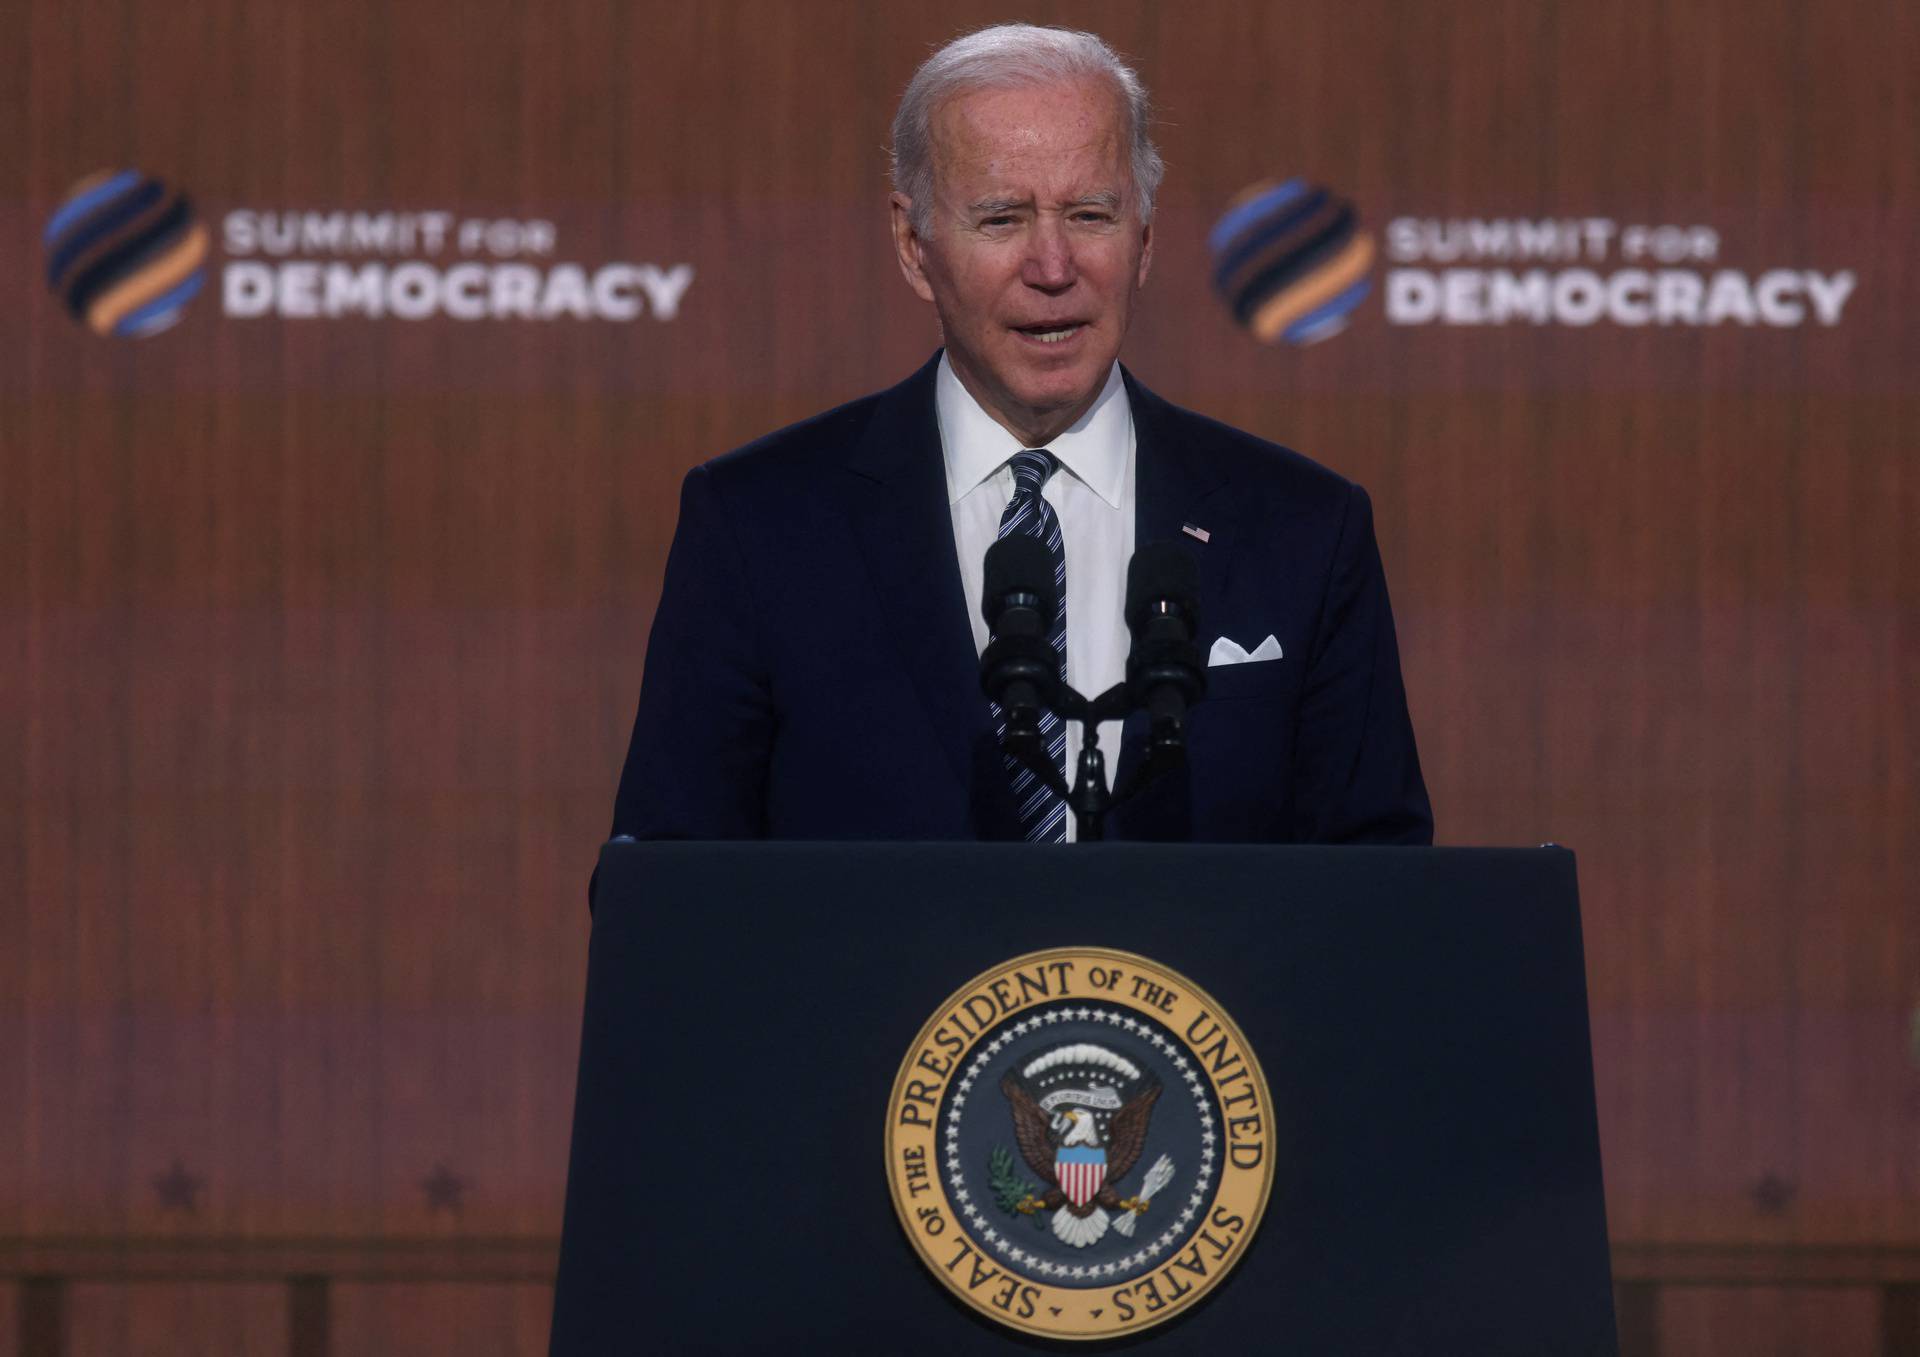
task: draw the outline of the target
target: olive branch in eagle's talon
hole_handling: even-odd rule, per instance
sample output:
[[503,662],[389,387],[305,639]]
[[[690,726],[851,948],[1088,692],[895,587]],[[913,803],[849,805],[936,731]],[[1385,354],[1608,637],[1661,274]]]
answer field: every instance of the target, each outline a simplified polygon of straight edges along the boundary
[[1003,1146],[997,1146],[990,1152],[988,1186],[1000,1208],[1009,1213],[1016,1213],[1031,1218],[1045,1206],[1037,1185],[1027,1181],[1018,1174],[1015,1160],[1011,1152]]

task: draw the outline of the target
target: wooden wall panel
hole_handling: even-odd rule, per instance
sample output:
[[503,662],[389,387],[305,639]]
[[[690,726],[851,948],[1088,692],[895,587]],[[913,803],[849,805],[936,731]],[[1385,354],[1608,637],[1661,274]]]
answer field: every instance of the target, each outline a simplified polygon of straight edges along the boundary
[[[608,815],[683,472],[700,459],[910,371],[938,338],[886,253],[883,144],[894,98],[920,53],[1004,6],[483,0],[325,6],[18,0],[0,18],[0,320],[0,710],[0,891],[0,1102],[0,1237],[550,1238],[558,1226],[585,939],[582,886]],[[1442,5],[1306,0],[1200,7],[1130,3],[1032,6],[1027,17],[1097,28],[1134,57],[1159,100],[1169,173],[1130,364],[1163,394],[1307,451],[1373,492],[1420,742],[1443,842],[1570,843],[1580,854],[1611,1225],[1629,1243],[1920,1245],[1920,1080],[1908,1028],[1920,986],[1914,687],[1920,668],[1919,514],[1920,192],[1920,16],[1902,0]],[[70,322],[39,278],[40,229],[74,178],[125,163],[178,179],[213,224],[229,207],[437,209],[554,221],[563,257],[695,264],[682,315],[672,322],[233,321],[203,296],[176,330],[144,342],[103,341]],[[1582,215],[1714,225],[1733,267],[1853,268],[1859,289],[1835,329],[1388,327],[1372,302],[1348,333],[1304,351],[1257,347],[1207,294],[1206,229],[1244,184],[1297,172],[1337,187],[1376,229],[1393,216]]]
[[1673,1288],[1664,1294],[1659,1309],[1661,1352],[1689,1357],[1800,1357],[1814,1352],[1826,1357],[1879,1357],[1882,1352],[1879,1293],[1869,1288],[1688,1288]]
[[552,1287],[526,1284],[394,1284],[366,1285],[344,1284],[334,1289],[332,1331],[332,1357],[380,1357],[392,1353],[442,1353],[476,1357],[538,1357],[546,1352],[552,1308]]
[[219,1353],[234,1357],[287,1357],[289,1333],[285,1289],[269,1284],[177,1283],[86,1283],[72,1286],[68,1299],[68,1326],[65,1351],[73,1357],[176,1357],[184,1353]]

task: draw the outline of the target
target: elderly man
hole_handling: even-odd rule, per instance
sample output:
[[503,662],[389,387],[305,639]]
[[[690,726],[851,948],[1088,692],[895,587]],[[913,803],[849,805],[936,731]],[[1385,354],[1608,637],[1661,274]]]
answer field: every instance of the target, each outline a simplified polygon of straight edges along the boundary
[[[942,48],[912,78],[893,124],[892,238],[906,282],[937,311],[946,347],[902,384],[763,438],[688,474],[613,826],[636,837],[1069,840],[1074,828],[1059,798],[1005,758],[980,684],[982,556],[997,536],[1023,531],[1044,542],[1065,582],[1056,644],[1067,683],[1090,695],[1122,679],[1129,642],[1121,594],[1135,544],[1172,540],[1197,559],[1203,645],[1212,645],[1207,696],[1189,716],[1187,766],[1114,814],[1113,837],[1276,842],[1430,842],[1431,819],[1405,702],[1387,594],[1364,491],[1300,456],[1161,401],[1116,362],[1153,253],[1152,205],[1162,172],[1140,80],[1094,35],[1014,25],[977,31]],[[1143,753],[1144,730],[1133,722],[1099,732],[1122,777]],[[1074,733],[1048,727],[1050,756],[1072,769]]]

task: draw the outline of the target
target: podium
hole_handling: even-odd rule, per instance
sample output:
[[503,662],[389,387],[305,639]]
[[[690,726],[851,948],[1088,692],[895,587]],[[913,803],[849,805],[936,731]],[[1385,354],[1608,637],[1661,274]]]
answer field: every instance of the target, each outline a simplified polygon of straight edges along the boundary
[[[609,843],[601,855],[552,1342],[554,1353],[1001,1353],[1119,1348],[1159,1353],[1598,1354],[1616,1349],[1573,854],[1561,851],[1102,844]],[[1031,1296],[1086,1295],[1103,1325],[1119,1321],[1105,1296],[1144,1322],[1109,1338],[1048,1337],[1002,1322],[957,1212],[967,1209],[980,1258],[1003,1265],[977,1237],[988,1217],[1025,1242],[1028,1259],[1086,1257],[1095,1276],[1143,1257],[1150,1238],[1175,1256],[1196,1225],[1180,1225],[1181,1194],[1233,1144],[1230,1076],[1210,1072],[1197,1043],[1190,1063],[1157,1076],[1126,1053],[1154,1026],[1121,1003],[1129,991],[1160,999],[1159,986],[1136,976],[1102,1011],[1038,991],[1052,978],[1082,986],[1095,968],[1027,967],[1029,991],[1001,990],[1008,1004],[1027,1004],[1037,1042],[1046,1010],[1067,1022],[1111,1021],[1114,1041],[1074,1040],[1051,1061],[1111,1045],[1108,1109],[1144,1088],[1155,1125],[1140,1164],[1104,1200],[1031,1210],[1050,1179],[1044,1153],[994,1166],[1028,1185],[986,1205],[980,1154],[948,1140],[980,1196],[958,1197],[957,1177],[938,1198],[957,1214],[931,1258],[908,1230],[920,1186],[900,1173],[924,1101],[931,1115],[952,1117],[960,1070],[929,1038],[923,1084],[904,1100],[917,1044],[930,1032],[956,1049],[975,1026],[958,998],[974,980],[1027,955],[1091,948],[1145,961],[1190,981],[1237,1029],[1265,1077],[1254,1125],[1265,1207],[1204,1295],[1179,1294],[1177,1273],[1152,1287],[1146,1262],[1126,1288],[1068,1278]],[[1012,1143],[1022,1100],[999,1073],[973,1091],[985,1126]],[[1163,1202],[1138,1206],[1155,1135],[1172,1147],[1177,1176]],[[1116,1222],[1093,1246],[1061,1243],[1079,1209]],[[1107,1171],[1119,1173],[1124,1112],[1101,1112]],[[1049,1093],[1056,1128],[1077,1125],[1086,1091]],[[1121,1239],[1118,1222],[1138,1214],[1140,1234]]]

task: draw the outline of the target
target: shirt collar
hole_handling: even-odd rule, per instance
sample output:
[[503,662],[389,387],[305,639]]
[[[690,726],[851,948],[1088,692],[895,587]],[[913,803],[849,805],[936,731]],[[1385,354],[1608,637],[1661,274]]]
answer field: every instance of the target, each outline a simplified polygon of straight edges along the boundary
[[[1113,509],[1121,508],[1132,433],[1131,409],[1116,360],[1098,397],[1078,420],[1046,446],[1064,468]],[[936,402],[950,504],[955,503],[1001,469],[1024,445],[989,415],[960,382],[943,351],[937,375]]]

